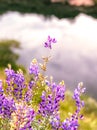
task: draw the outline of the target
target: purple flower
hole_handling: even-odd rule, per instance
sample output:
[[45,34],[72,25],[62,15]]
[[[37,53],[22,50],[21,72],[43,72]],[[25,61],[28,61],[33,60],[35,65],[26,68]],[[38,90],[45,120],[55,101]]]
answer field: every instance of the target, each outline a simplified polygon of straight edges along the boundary
[[78,119],[74,117],[69,118],[71,119],[66,119],[62,124],[62,130],[78,130],[79,124],[78,123]]
[[52,127],[52,130],[58,130],[60,127],[61,122],[60,119],[59,115],[56,115],[55,117],[51,119],[50,123]]
[[0,94],[4,93],[3,92],[2,84],[2,80],[0,80]]
[[10,97],[8,97],[2,92],[4,92],[2,86],[2,82],[0,79],[0,116],[4,118],[11,118],[12,111],[13,113],[16,109],[14,100]]
[[23,95],[22,96],[22,92],[26,86],[25,83],[25,79],[23,74],[21,70],[20,69],[17,73],[12,70],[11,68],[7,68],[6,70],[5,68],[6,78],[6,82],[8,86],[7,87],[7,93],[11,95],[12,96],[13,94],[14,98],[18,99],[16,100],[22,99]]
[[25,93],[24,100],[27,102],[31,101],[32,97],[33,97],[32,93],[32,89],[28,88],[27,92]]
[[79,112],[80,110],[84,105],[84,101],[81,100],[80,97],[85,91],[86,88],[82,88],[82,83],[79,83],[78,86],[74,91],[73,99],[75,100],[77,108],[76,112],[80,113]]
[[13,71],[10,67],[5,69],[6,78],[6,82],[9,87],[11,85],[12,77],[13,77],[15,73],[14,70]]
[[79,114],[81,110],[81,109],[84,105],[84,103],[80,98],[81,95],[85,92],[85,88],[82,88],[82,83],[80,83],[76,89],[75,88],[73,98],[76,102],[76,104],[77,108],[74,114],[73,113],[71,117],[66,119],[62,124],[62,130],[78,130],[79,125],[78,120],[83,118],[83,116]]
[[50,94],[48,94],[45,92],[43,92],[41,97],[42,101],[41,100],[38,112],[44,117],[48,117],[52,116],[55,117],[56,116],[56,112],[57,114],[59,110],[59,102],[62,100],[64,100],[65,88],[65,86],[63,85],[59,85],[53,84],[50,86],[47,87],[50,89]]
[[56,90],[54,95],[53,91],[51,94],[47,94],[46,92],[43,92],[41,97],[42,101],[40,102],[39,107],[38,114],[39,114],[44,118],[48,119],[48,121],[50,124],[52,128],[52,130],[58,130],[60,127],[61,121],[60,123],[59,110],[59,102],[61,99],[61,97],[59,101],[59,96],[57,101],[57,95],[56,93],[58,92]]
[[26,117],[25,117],[27,121],[24,126],[25,127],[23,127],[18,130],[33,130],[32,125],[33,119],[35,115],[35,113],[33,109],[30,108],[26,109],[28,110],[27,113]]
[[[24,76],[22,71],[20,70],[16,73],[15,71],[10,68],[6,68],[8,69],[5,69],[6,76],[7,90],[6,88],[7,94],[8,94],[13,97],[13,98],[17,100],[21,100],[21,99],[27,102],[29,102],[32,98],[32,88],[34,84],[35,86],[35,82],[33,81],[32,81],[27,84],[26,84]],[[33,61],[33,65],[38,66],[36,65],[37,63],[35,62],[35,58]],[[34,70],[35,74],[34,72],[35,75],[37,73],[38,75],[38,69],[36,73]],[[32,67],[31,70],[32,72],[33,68],[32,65],[31,67]]]
[[33,59],[30,65],[29,69],[29,73],[35,75],[33,76],[37,77],[39,73],[39,68],[38,63],[36,59]]
[[35,87],[35,82],[34,81],[30,81],[28,85],[28,87],[24,97],[25,101],[28,102],[32,100],[33,94],[33,90],[32,92],[34,85]]
[[52,43],[56,43],[57,41],[56,42],[55,38],[51,38],[49,35],[48,38],[46,42],[44,43],[44,47],[51,49],[52,49]]
[[9,97],[6,97],[6,96],[2,94],[2,96],[0,93],[0,113],[1,117],[5,118],[9,118],[7,119],[11,118],[11,115],[16,109],[15,103],[13,99]]

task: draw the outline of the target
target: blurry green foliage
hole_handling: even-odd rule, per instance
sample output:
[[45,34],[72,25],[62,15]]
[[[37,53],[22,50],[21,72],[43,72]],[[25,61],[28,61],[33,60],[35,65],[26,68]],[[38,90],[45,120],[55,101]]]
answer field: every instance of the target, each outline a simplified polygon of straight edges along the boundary
[[97,0],[94,0],[95,4],[97,4]]
[[11,65],[14,70],[16,70],[20,67],[21,68],[25,71],[24,67],[20,65],[20,66],[16,64],[16,60],[17,60],[19,56],[12,51],[12,47],[19,48],[19,42],[12,40],[2,40],[4,41],[0,41],[0,71],[4,68],[8,66],[8,64],[12,64]]
[[[80,13],[85,13],[94,17],[97,18],[97,5],[89,7],[79,6],[81,7],[71,6],[67,3],[69,2],[59,3],[51,3],[51,1],[49,0],[21,0],[23,1],[17,0],[0,0],[0,12],[1,14],[6,12],[7,11],[18,11],[22,13],[34,13],[43,14],[43,15],[48,17],[49,16],[54,15],[58,17],[59,18],[73,18],[79,14]],[[95,3],[97,3],[97,0],[95,0]]]

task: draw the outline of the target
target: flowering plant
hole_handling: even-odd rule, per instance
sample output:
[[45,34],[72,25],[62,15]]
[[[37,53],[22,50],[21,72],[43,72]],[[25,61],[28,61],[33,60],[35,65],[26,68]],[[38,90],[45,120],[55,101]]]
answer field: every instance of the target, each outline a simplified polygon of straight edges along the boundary
[[[29,68],[29,72],[30,78],[26,79],[22,71],[20,69],[16,72],[12,69],[10,65],[5,69],[6,79],[4,82],[0,80],[0,130],[78,130],[79,124],[79,119],[82,119],[83,116],[80,113],[81,109],[84,105],[84,100],[83,102],[80,98],[81,94],[84,93],[85,89],[86,88],[82,88],[82,84],[80,83],[74,92],[73,99],[75,100],[76,104],[76,111],[69,117],[61,121],[60,116],[60,110],[59,112],[60,106],[60,101],[63,101],[65,98],[65,88],[64,81],[63,81],[58,84],[54,83],[50,77],[50,82],[47,78],[47,77],[42,74],[42,71],[46,71],[46,66],[49,60],[49,57],[44,57],[43,59],[43,63],[39,64],[36,59],[33,59],[31,63]],[[51,49],[52,49],[52,44],[56,43],[56,42],[55,38],[50,38],[52,37],[48,36],[48,40],[44,43],[44,47]]]

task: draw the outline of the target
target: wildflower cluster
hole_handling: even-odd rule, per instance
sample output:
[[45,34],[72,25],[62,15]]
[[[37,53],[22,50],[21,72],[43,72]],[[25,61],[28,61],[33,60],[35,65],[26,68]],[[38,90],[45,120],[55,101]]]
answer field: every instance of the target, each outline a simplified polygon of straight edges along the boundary
[[[62,122],[60,118],[60,101],[63,101],[65,98],[65,86],[64,81],[63,81],[58,84],[55,83],[51,80],[49,81],[46,76],[44,76],[41,72],[46,70],[46,65],[48,61],[49,57],[45,57],[47,58],[43,58],[43,64],[39,64],[36,59],[33,59],[31,63],[29,68],[29,72],[30,78],[29,77],[27,81],[22,71],[20,70],[16,72],[12,69],[10,65],[5,69],[6,79],[4,82],[0,80],[0,116],[1,120],[4,119],[8,119],[8,124],[9,122],[10,128],[7,129],[10,130],[78,130],[79,124],[78,120],[83,117],[80,113],[81,109],[84,105],[84,103],[80,98],[81,94],[84,93],[85,89],[81,87],[80,83],[74,92],[73,99],[75,100],[76,104],[76,109],[74,113],[69,117],[67,118]],[[48,36],[48,40],[44,43],[44,47],[52,49],[52,44],[56,42],[55,38],[50,38],[52,37]]]
[[77,130],[79,126],[78,120],[83,118],[83,115],[80,115],[80,111],[83,106],[84,108],[84,101],[81,101],[80,97],[82,93],[86,92],[85,91],[85,88],[82,88],[82,83],[79,83],[77,88],[76,88],[74,92],[73,99],[75,100],[77,108],[74,114],[72,114],[70,118],[68,118],[63,122],[62,127],[64,130],[69,130],[69,129],[73,130]]
[[52,49],[52,44],[55,43],[56,43],[56,42],[55,38],[51,38],[49,35],[48,38],[46,42],[44,43],[44,47],[51,49]]

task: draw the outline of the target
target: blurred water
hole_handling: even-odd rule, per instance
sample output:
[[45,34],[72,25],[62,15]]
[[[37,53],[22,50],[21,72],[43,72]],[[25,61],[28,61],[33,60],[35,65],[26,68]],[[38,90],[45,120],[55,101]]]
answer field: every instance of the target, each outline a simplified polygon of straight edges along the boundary
[[[48,53],[52,54],[52,59],[48,65],[47,75],[53,75],[54,77],[54,81],[60,82],[62,79],[65,81],[67,88],[74,89],[72,88],[76,87],[79,82],[82,81],[87,89],[88,94],[96,98],[97,100],[97,93],[96,95],[97,89],[97,35],[96,37],[97,31],[97,20],[91,17],[84,14],[81,14],[77,16],[74,20],[62,19],[60,20],[53,16],[49,19],[45,19],[42,15],[32,14],[24,14],[24,15],[17,12],[7,12],[7,13],[0,16],[0,39],[14,39],[20,41],[22,49],[18,50],[13,50],[21,55],[18,61],[18,62],[28,67],[32,59],[32,58],[36,57],[40,62],[41,60],[41,56],[46,55],[44,54],[48,55]],[[57,39],[57,43],[50,52],[47,50],[43,48],[43,44],[45,41],[48,35],[52,35],[51,36],[56,38]]]

